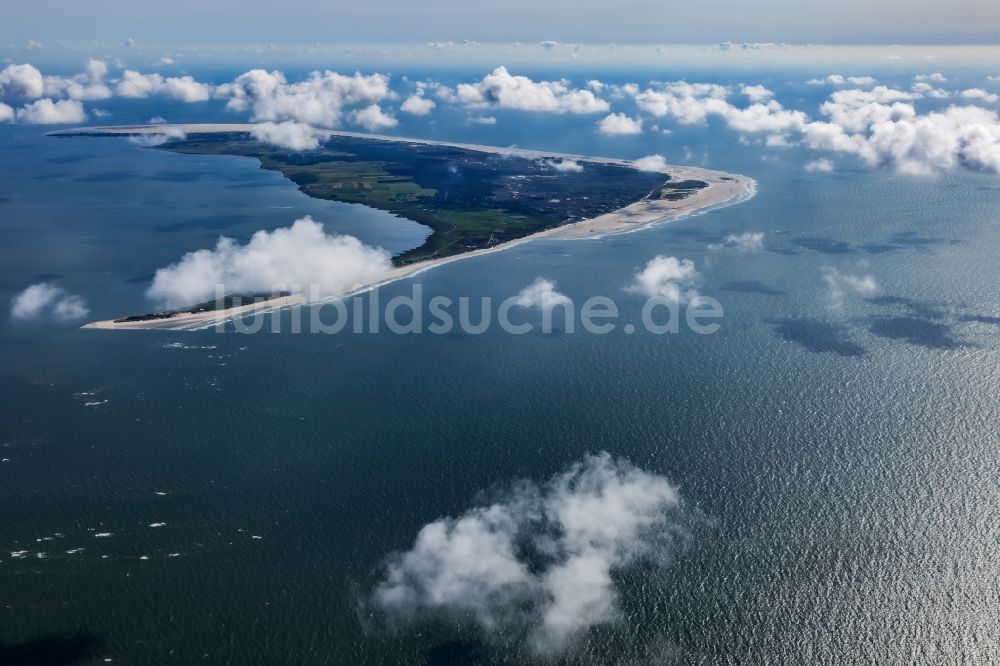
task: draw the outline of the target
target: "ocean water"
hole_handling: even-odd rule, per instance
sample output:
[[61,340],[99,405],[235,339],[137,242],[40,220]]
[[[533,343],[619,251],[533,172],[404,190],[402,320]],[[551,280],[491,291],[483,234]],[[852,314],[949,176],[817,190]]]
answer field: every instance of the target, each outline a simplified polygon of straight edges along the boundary
[[[160,664],[523,663],[531,657],[517,640],[486,641],[473,628],[434,624],[390,631],[372,621],[365,605],[388,554],[408,549],[423,524],[467,510],[484,493],[523,478],[543,481],[589,452],[608,451],[679,486],[687,536],[663,566],[616,570],[623,620],[589,633],[566,659],[582,663],[985,663],[1000,660],[999,519],[1000,299],[995,277],[1000,260],[1000,180],[966,171],[919,179],[840,162],[834,174],[806,174],[800,166],[814,154],[741,145],[716,128],[684,129],[651,143],[594,137],[591,119],[512,119],[491,129],[442,118],[397,130],[424,136],[625,157],[661,150],[678,163],[686,146],[695,162],[747,174],[758,181],[758,195],[748,202],[626,235],[586,241],[540,241],[441,268],[380,289],[382,302],[421,283],[426,295],[506,298],[542,275],[578,303],[595,294],[615,298],[623,321],[639,321],[641,299],[625,291],[636,271],[658,254],[693,259],[701,274],[699,290],[718,299],[726,310],[718,334],[572,333],[414,335],[84,331],[67,324],[0,322],[0,644],[69,662],[86,647],[94,663]],[[212,246],[220,233],[242,239],[309,214],[333,229],[398,252],[421,243],[425,230],[384,213],[309,199],[250,160],[175,155],[110,139],[51,139],[39,127],[0,127],[0,302],[42,279],[85,297],[96,319],[142,310],[150,274],[190,250]],[[834,272],[875,276],[879,294],[833,298],[825,277]],[[760,252],[708,249],[728,234],[765,233]],[[147,108],[115,108],[115,121],[143,120]],[[192,120],[180,105],[169,120]]]

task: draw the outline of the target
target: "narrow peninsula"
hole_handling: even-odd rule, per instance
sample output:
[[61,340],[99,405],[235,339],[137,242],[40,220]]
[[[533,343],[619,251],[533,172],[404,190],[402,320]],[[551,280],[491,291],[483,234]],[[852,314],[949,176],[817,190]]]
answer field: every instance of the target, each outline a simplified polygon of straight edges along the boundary
[[[643,165],[624,160],[336,131],[326,133],[326,139],[315,150],[293,151],[254,140],[251,125],[196,124],[81,128],[56,132],[52,136],[162,136],[158,149],[187,154],[244,156],[258,159],[263,168],[280,172],[310,197],[371,206],[423,224],[432,230],[423,245],[393,257],[395,271],[380,283],[405,277],[451,260],[502,250],[514,244],[541,237],[578,238],[625,232],[708,208],[736,202],[754,195],[755,182],[746,177],[692,167]],[[189,309],[132,316],[87,324],[90,328],[199,328],[259,310],[301,304],[305,298],[299,294],[284,294],[193,306]],[[359,284],[348,293],[376,286]]]

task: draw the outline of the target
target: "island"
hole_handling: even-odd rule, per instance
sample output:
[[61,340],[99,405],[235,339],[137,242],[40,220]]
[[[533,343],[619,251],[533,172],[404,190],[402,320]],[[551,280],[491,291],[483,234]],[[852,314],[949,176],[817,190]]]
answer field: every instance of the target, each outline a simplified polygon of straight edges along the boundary
[[[423,245],[393,257],[392,281],[452,260],[497,251],[527,240],[544,237],[577,238],[619,233],[753,196],[755,183],[746,177],[692,167],[672,166],[638,168],[636,163],[626,160],[328,130],[319,148],[296,152],[254,140],[249,124],[198,124],[194,125],[148,125],[83,128],[54,132],[51,136],[162,136],[156,148],[184,154],[244,156],[258,160],[262,168],[278,171],[311,197],[369,206],[424,224],[432,230]],[[300,304],[305,300],[301,294],[283,294],[272,297],[232,298],[223,306],[203,304],[179,311],[152,313],[87,324],[90,328],[195,328],[263,309]],[[352,292],[377,285],[356,285]]]

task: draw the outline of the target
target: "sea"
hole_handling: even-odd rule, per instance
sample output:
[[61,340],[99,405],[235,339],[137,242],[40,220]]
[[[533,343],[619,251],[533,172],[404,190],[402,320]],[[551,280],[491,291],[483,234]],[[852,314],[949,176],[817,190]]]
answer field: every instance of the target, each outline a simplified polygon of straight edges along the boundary
[[[467,112],[443,105],[425,118],[403,118],[392,134],[630,159],[648,155],[748,175],[758,184],[753,199],[627,234],[587,240],[541,240],[446,265],[378,289],[382,302],[421,286],[425,296],[507,299],[541,276],[576,302],[603,295],[617,303],[623,321],[639,322],[644,301],[628,288],[637,272],[658,255],[692,260],[698,271],[697,292],[715,298],[725,311],[714,334],[565,330],[433,334],[272,332],[83,330],[77,322],[15,320],[6,306],[27,285],[47,281],[85,299],[92,320],[150,311],[146,290],[155,271],[226,236],[241,241],[309,214],[327,228],[397,253],[422,244],[427,229],[384,212],[308,198],[291,183],[247,158],[174,154],[116,138],[51,138],[45,125],[0,124],[0,601],[0,662],[19,664],[371,664],[530,663],[538,658],[515,636],[489,636],[470,622],[388,627],[374,619],[370,599],[391,554],[409,550],[422,526],[477,506],[484,495],[524,479],[542,483],[588,454],[606,452],[676,485],[686,519],[667,563],[616,568],[618,618],[592,629],[559,662],[604,664],[949,664],[1000,662],[1000,288],[1000,179],[963,169],[930,176],[906,175],[798,147],[766,147],[714,122],[609,138],[595,131],[597,117],[490,110],[495,126],[472,122]],[[667,69],[569,73],[576,82],[672,80],[765,83],[786,105],[813,110],[830,91],[803,83],[829,71],[686,72]],[[244,121],[215,102],[191,105],[151,99],[108,101],[108,123]],[[486,70],[394,71],[393,79],[475,80]],[[763,247],[750,251],[724,246],[726,236],[763,232]],[[870,276],[878,286],[863,292],[843,287],[843,276]],[[802,165],[821,156],[833,160],[833,172],[807,172]],[[236,69],[193,71],[201,80],[228,81]],[[562,76],[542,68],[522,72],[542,79]]]

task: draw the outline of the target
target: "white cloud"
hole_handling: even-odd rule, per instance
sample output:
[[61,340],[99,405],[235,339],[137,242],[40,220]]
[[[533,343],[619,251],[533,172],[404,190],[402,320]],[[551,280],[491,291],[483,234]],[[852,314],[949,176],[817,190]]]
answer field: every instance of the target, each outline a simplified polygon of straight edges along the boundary
[[812,85],[843,85],[846,81],[844,76],[837,74],[831,74],[824,78],[820,79],[814,78],[806,81],[807,84]]
[[[170,141],[182,140],[186,138],[186,134],[180,127],[170,126],[164,126],[156,131],[156,133],[148,133],[131,136],[128,140],[134,144],[145,147],[158,146]],[[151,123],[156,124],[157,120],[164,122],[162,118],[158,117],[149,119]]]
[[45,92],[44,78],[39,70],[30,64],[11,64],[0,71],[0,94],[15,97],[37,98],[43,96]]
[[488,125],[496,125],[497,121],[495,117],[491,116],[474,116],[469,118],[468,117],[468,122],[473,124]]
[[879,289],[878,284],[873,275],[867,274],[854,275],[842,272],[835,268],[831,267],[824,270],[824,281],[828,288],[831,305],[836,308],[841,307],[847,294],[871,295],[877,293]]
[[536,656],[556,657],[568,650],[591,628],[621,620],[616,583],[611,573],[642,561],[663,565],[668,559],[679,530],[673,517],[681,502],[677,490],[666,479],[604,454],[588,456],[542,486],[526,481],[517,484],[504,498],[488,506],[478,506],[455,518],[443,518],[422,527],[411,550],[389,557],[384,578],[374,591],[372,602],[393,621],[413,623],[430,620],[473,621],[488,639],[523,641]]
[[524,76],[511,75],[504,66],[499,66],[477,83],[459,84],[454,92],[454,100],[466,105],[477,107],[493,107],[529,111],[557,113],[587,114],[605,112],[610,108],[607,102],[595,96],[593,90],[571,89],[568,81],[534,81]]
[[834,171],[834,164],[829,160],[824,158],[820,158],[806,163],[803,168],[806,172],[813,173],[828,173]]
[[599,122],[598,128],[601,133],[609,135],[625,135],[638,134],[642,132],[642,120],[639,118],[632,118],[623,113],[614,113],[608,115]]
[[664,157],[658,154],[654,154],[637,159],[632,162],[633,167],[640,171],[653,172],[663,171],[667,165]]
[[845,76],[838,74],[831,74],[824,78],[820,79],[809,79],[806,83],[810,85],[825,85],[838,86],[847,84],[856,85],[871,85],[875,83],[875,79],[870,76]]
[[357,285],[371,283],[386,275],[392,268],[389,254],[384,250],[370,247],[351,236],[325,234],[323,226],[307,216],[295,221],[291,227],[256,232],[247,244],[242,246],[232,239],[221,237],[214,250],[199,250],[185,254],[180,261],[157,271],[146,295],[166,307],[181,307],[210,299],[216,295],[216,285],[221,285],[227,293],[248,293],[271,292],[280,288],[291,291],[298,285],[303,290],[314,284],[324,294],[342,293]]
[[947,82],[947,78],[943,74],[939,73],[931,73],[933,74],[919,75],[914,76],[914,81],[931,81],[939,83]]
[[[252,120],[259,122],[291,120],[308,124],[315,127],[332,128],[341,124],[345,110],[351,106],[375,105],[390,95],[388,76],[380,74],[346,76],[331,71],[313,72],[303,81],[288,84],[283,73],[277,70],[270,72],[258,69],[241,75],[232,82],[217,87],[217,95],[228,99],[227,108],[234,111],[252,110]],[[375,116],[370,110],[365,116]]]
[[564,159],[556,160],[552,159],[542,160],[542,164],[557,171],[566,172],[583,172],[583,166],[576,161],[571,159]]
[[708,247],[712,250],[717,250],[729,248],[745,252],[758,251],[762,250],[764,246],[764,232],[747,232],[742,234],[729,234],[719,243],[710,244]]
[[89,312],[89,310],[80,296],[71,295],[61,299],[56,303],[52,313],[57,320],[64,321],[69,321],[84,318]]
[[10,106],[1,102],[0,103],[0,122],[6,122],[13,121],[15,117],[15,113],[14,109]]
[[991,93],[981,88],[972,88],[961,91],[961,97],[966,99],[981,100],[985,102],[992,103],[997,102],[1000,97],[996,94]]
[[10,314],[13,319],[34,319],[39,317],[45,309],[49,307],[58,297],[62,293],[61,289],[48,283],[39,283],[30,286],[18,294],[12,301]]
[[774,96],[774,92],[770,90],[762,85],[744,85],[741,86],[741,93],[753,102],[759,102],[770,98]]
[[918,82],[911,87],[911,90],[924,96],[933,98],[942,99],[951,97],[952,93],[946,90],[936,88],[928,83]]
[[554,281],[538,278],[532,284],[525,288],[515,297],[515,301],[518,306],[526,308],[537,308],[543,311],[550,311],[555,307],[561,305],[571,305],[571,299],[556,290]]
[[804,128],[804,140],[809,147],[855,154],[871,166],[886,165],[905,173],[922,174],[963,166],[972,169],[1000,173],[1000,124],[996,112],[974,106],[950,107],[946,111],[917,115],[910,105],[877,105],[868,108],[872,112],[863,114],[863,121],[844,123],[846,127],[833,123],[813,122]]
[[194,102],[207,101],[210,97],[211,88],[206,84],[195,81],[192,76],[172,77],[163,78],[160,74],[142,74],[133,70],[125,70],[116,87],[116,94],[123,97],[132,98],[144,98],[154,94],[161,94],[187,102]]
[[406,99],[400,106],[400,111],[406,113],[419,116],[423,116],[427,115],[437,106],[433,100],[424,97],[421,90]]
[[51,76],[44,77],[45,87],[45,95],[52,97],[66,97],[70,99],[85,101],[108,99],[114,95],[105,81],[108,69],[107,63],[91,58],[87,63],[83,73],[71,77]]
[[317,149],[321,139],[325,138],[326,134],[305,124],[292,121],[286,121],[279,123],[269,122],[254,124],[251,128],[251,135],[259,141],[280,147],[288,148],[297,151]]
[[640,109],[656,117],[672,116],[684,124],[696,124],[704,121],[709,113],[721,113],[730,106],[725,100],[729,90],[724,86],[715,84],[697,83],[691,84],[683,81],[664,84],[657,89],[648,89],[635,95],[635,100]]
[[397,119],[391,115],[386,113],[375,103],[364,108],[352,112],[350,116],[351,122],[372,131],[396,126],[398,123]]
[[656,117],[671,117],[683,124],[704,123],[710,115],[720,117],[732,128],[738,131],[780,133],[796,130],[807,121],[806,115],[799,111],[786,110],[778,101],[756,102],[744,108],[737,107],[726,100],[729,88],[714,84],[674,82],[663,84],[658,89],[648,89],[634,96],[636,103],[643,110]]
[[633,284],[627,290],[650,298],[659,297],[672,301],[684,301],[693,299],[698,293],[691,288],[699,276],[693,262],[688,259],[679,260],[671,256],[658,255],[647,263],[643,269],[636,273]]
[[38,319],[49,313],[58,321],[68,321],[81,318],[87,315],[89,311],[81,298],[77,296],[67,294],[62,288],[49,283],[37,283],[30,286],[18,294],[12,301],[10,314],[13,319],[28,320]]
[[74,100],[62,100],[54,101],[44,97],[17,110],[16,116],[19,121],[34,124],[66,124],[82,122],[87,117],[81,102]]

